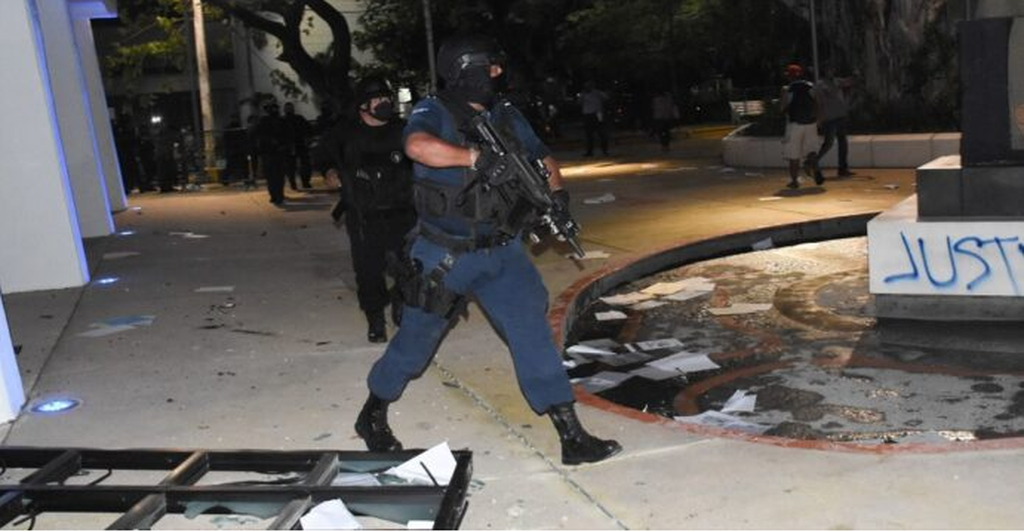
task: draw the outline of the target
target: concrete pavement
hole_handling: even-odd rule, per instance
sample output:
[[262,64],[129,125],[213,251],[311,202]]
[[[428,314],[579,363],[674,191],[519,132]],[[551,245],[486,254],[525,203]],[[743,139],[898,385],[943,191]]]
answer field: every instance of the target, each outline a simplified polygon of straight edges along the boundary
[[[364,376],[383,348],[365,343],[365,324],[357,306],[346,237],[329,223],[330,195],[298,193],[284,210],[269,205],[265,192],[222,189],[196,193],[132,196],[133,209],[116,215],[118,229],[135,233],[88,241],[87,248],[94,278],[119,277],[117,282],[71,290],[4,296],[30,401],[61,392],[83,399],[83,406],[59,417],[25,414],[5,426],[5,445],[307,449],[362,449],[351,426],[365,396]],[[548,420],[534,415],[518,392],[507,351],[476,308],[446,339],[433,364],[391,409],[392,426],[406,447],[428,447],[442,440],[474,452],[474,478],[463,528],[643,529],[648,528],[1019,528],[1024,525],[1022,452],[1016,448],[922,455],[837,452],[769,446],[693,432],[674,422],[651,422],[583,405],[580,416],[595,434],[619,439],[626,451],[605,463],[572,468],[560,465],[557,437]],[[607,251],[612,257],[575,264],[550,251],[535,258],[553,298],[579,278],[610,262],[627,260],[683,240],[751,228],[884,209],[913,192],[913,171],[877,170],[772,200],[788,179],[779,170],[721,168],[715,140],[678,142],[667,155],[651,143],[622,147],[620,158],[579,160],[563,153],[575,213],[584,227],[584,247]],[[153,324],[98,337],[83,337],[97,322],[132,315],[156,315]],[[99,528],[104,522],[39,520],[36,528]],[[588,205],[583,200],[613,194],[614,202]],[[202,291],[232,285],[232,292]]]

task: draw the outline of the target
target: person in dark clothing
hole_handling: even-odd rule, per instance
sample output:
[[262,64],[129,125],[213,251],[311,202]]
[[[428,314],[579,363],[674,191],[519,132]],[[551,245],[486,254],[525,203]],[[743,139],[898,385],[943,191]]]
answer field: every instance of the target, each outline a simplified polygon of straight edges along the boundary
[[130,193],[137,185],[141,193],[145,187],[139,175],[139,165],[137,157],[138,147],[138,139],[132,119],[129,115],[120,115],[114,122],[113,135],[125,193]]
[[235,181],[243,181],[248,179],[248,143],[246,130],[242,128],[238,116],[233,114],[231,121],[224,133],[223,142],[225,161],[225,169],[221,177],[221,183],[227,185]]
[[257,124],[255,134],[256,147],[263,176],[266,180],[271,203],[277,206],[281,206],[285,203],[284,185],[286,166],[286,159],[290,151],[287,127],[284,120],[280,115],[278,106],[276,102],[270,102],[264,108],[266,115],[261,118]]
[[356,274],[357,294],[361,310],[366,314],[368,325],[368,341],[376,343],[386,342],[385,308],[390,304],[395,325],[400,321],[402,304],[397,285],[389,290],[386,277],[389,255],[396,259],[403,253],[404,239],[415,224],[416,215],[412,200],[412,168],[402,149],[402,134],[405,122],[395,115],[391,88],[387,81],[379,78],[366,78],[359,83],[355,93],[358,100],[357,119],[339,122],[320,144],[322,167],[329,182],[340,184],[341,200],[332,213],[336,221],[343,216],[350,240],[353,265]]
[[543,165],[553,198],[566,213],[569,205],[568,191],[564,191],[558,163],[517,108],[496,94],[497,79],[502,73],[502,52],[492,40],[482,36],[454,36],[439,48],[437,65],[446,86],[438,96],[422,100],[414,107],[404,133],[404,151],[414,162],[415,205],[419,217],[417,233],[409,252],[413,272],[401,327],[367,377],[369,395],[355,422],[356,433],[373,452],[402,450],[387,421],[388,404],[399,399],[409,382],[423,373],[468,297],[474,298],[511,351],[520,388],[533,411],[550,416],[562,446],[562,463],[569,465],[601,461],[623,450],[617,442],[594,437],[583,428],[574,409],[574,396],[558,348],[554,345],[546,315],[549,294],[521,242],[523,219],[513,212],[520,185],[504,156],[477,137],[472,122],[483,120],[502,132],[537,164]]
[[176,157],[176,148],[178,141],[178,136],[172,128],[161,123],[157,125],[154,142],[157,177],[160,193],[174,192],[180,171],[178,165],[178,161]]
[[803,68],[797,64],[789,64],[786,69],[786,76],[789,83],[783,87],[780,99],[781,109],[786,116],[786,127],[782,145],[784,158],[788,161],[790,180],[787,186],[794,189],[799,187],[798,175],[802,160],[804,161],[803,168],[808,177],[813,177],[819,186],[824,181],[818,166],[818,157],[817,150],[820,143],[817,132],[817,104],[815,100],[813,84],[805,79]]
[[298,190],[296,176],[301,177],[302,188],[311,188],[311,170],[308,143],[311,131],[311,127],[308,120],[304,117],[295,113],[294,105],[290,101],[284,105],[284,121],[286,125],[290,144],[285,169],[289,184],[292,190]]

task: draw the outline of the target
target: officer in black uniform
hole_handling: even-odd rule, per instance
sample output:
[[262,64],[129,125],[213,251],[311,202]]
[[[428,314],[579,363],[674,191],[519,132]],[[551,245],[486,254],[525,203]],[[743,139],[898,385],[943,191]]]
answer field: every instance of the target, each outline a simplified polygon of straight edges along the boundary
[[265,105],[264,110],[266,114],[257,123],[255,133],[256,149],[259,155],[259,164],[266,182],[271,204],[282,206],[285,200],[284,185],[286,166],[290,147],[286,124],[280,114],[278,104],[273,101]]
[[386,276],[389,254],[393,266],[401,255],[405,236],[416,223],[416,215],[412,200],[412,167],[402,148],[402,135],[405,122],[396,116],[391,87],[385,79],[371,77],[360,81],[355,92],[358,102],[357,119],[339,122],[322,142],[320,147],[328,180],[340,184],[342,198],[332,213],[337,222],[343,216],[351,244],[351,253],[356,277],[358,301],[368,320],[368,341],[381,344],[387,340],[385,316],[385,308],[391,303],[392,321],[397,325],[401,318],[401,298],[398,287],[388,288]]

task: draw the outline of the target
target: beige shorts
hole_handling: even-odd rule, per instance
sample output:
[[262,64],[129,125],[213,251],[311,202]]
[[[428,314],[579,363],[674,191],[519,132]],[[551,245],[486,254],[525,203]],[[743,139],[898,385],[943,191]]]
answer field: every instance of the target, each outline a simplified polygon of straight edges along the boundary
[[782,142],[783,154],[784,158],[792,160],[798,160],[803,158],[811,152],[816,152],[820,146],[821,140],[817,132],[817,126],[815,123],[807,124],[799,124],[790,122],[786,124],[785,135]]

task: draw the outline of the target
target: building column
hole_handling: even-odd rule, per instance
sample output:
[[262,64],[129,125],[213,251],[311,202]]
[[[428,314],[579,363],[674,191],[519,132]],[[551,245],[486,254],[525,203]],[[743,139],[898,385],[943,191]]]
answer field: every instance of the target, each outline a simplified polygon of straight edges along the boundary
[[92,109],[92,119],[104,175],[106,180],[107,190],[110,205],[114,212],[119,212],[128,208],[123,185],[117,153],[115,147],[111,122],[91,25],[90,18],[75,16],[73,21],[74,33]]
[[2,295],[0,295],[0,423],[5,423],[16,418],[25,401],[25,397],[22,380],[16,360],[8,322],[6,318]]
[[4,184],[0,199],[0,285],[5,293],[80,286],[88,282],[89,276],[79,229],[72,189],[66,168],[39,22],[34,0],[5,0],[0,3],[0,62],[9,74],[4,82],[4,96],[0,101],[0,168]]
[[114,230],[104,173],[92,120],[92,111],[90,99],[74,38],[68,6],[65,0],[35,1],[38,9],[51,85],[68,173],[71,180],[81,235],[85,238],[111,235]]

